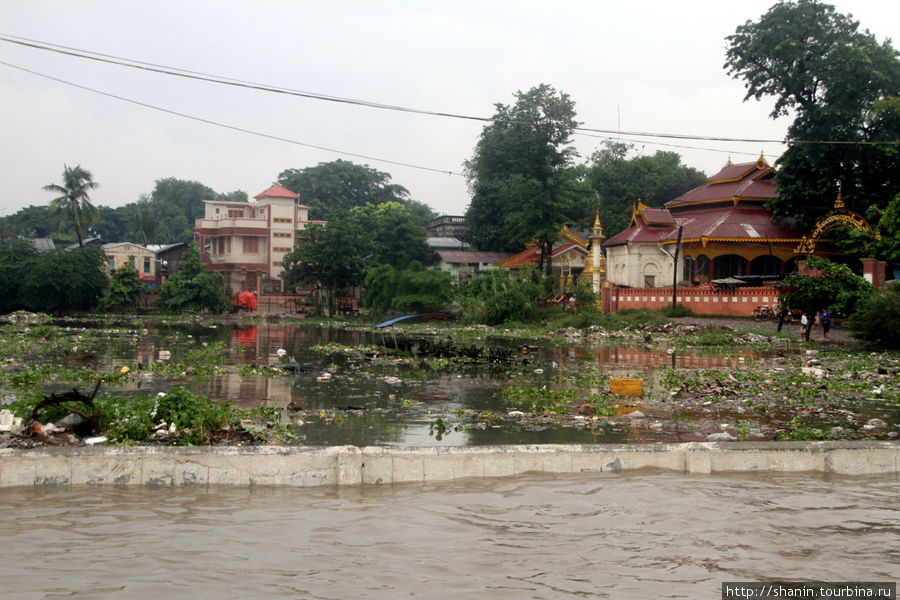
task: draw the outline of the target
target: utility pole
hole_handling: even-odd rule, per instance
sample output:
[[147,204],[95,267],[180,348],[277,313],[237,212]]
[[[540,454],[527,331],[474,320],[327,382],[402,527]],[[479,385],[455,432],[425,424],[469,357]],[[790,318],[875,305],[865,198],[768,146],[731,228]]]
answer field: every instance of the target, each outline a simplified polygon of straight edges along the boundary
[[679,225],[675,251],[674,255],[673,278],[673,290],[672,305],[673,315],[676,308],[677,298],[678,263],[681,242],[682,240],[683,227]]

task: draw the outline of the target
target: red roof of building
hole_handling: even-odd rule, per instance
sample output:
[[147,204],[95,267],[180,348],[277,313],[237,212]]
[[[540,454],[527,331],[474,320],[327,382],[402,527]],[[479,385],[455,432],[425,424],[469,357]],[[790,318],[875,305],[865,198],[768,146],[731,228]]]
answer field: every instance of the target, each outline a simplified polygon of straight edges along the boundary
[[518,268],[526,264],[538,264],[539,260],[540,252],[537,246],[531,246],[525,250],[501,261],[500,266],[507,268]]
[[608,246],[629,243],[674,243],[677,239],[678,226],[683,227],[683,240],[713,239],[728,241],[798,240],[802,238],[801,233],[773,222],[770,213],[764,208],[764,202],[777,194],[773,177],[773,170],[762,157],[758,161],[751,163],[729,164],[703,184],[667,203],[664,209],[654,209],[640,203],[635,207],[631,226],[608,239],[603,245]]
[[670,226],[676,224],[670,212],[665,209],[659,209],[647,208],[642,211],[642,215],[644,219],[648,224],[659,225],[668,225]]
[[300,195],[295,193],[288,189],[280,185],[274,185],[254,197],[256,199],[264,197],[288,198],[295,199],[299,199]]
[[[521,252],[503,260],[500,266],[507,268],[518,268],[526,264],[538,264],[540,261],[540,249],[536,246],[532,246]],[[567,239],[557,245],[554,245],[551,255],[551,259],[573,249],[577,249],[581,254],[586,255],[588,251],[584,246],[576,242]]]
[[665,208],[670,209],[690,205],[715,203],[716,202],[739,200],[754,200],[765,201],[777,195],[776,187],[773,179],[774,171],[762,157],[757,161],[752,163],[732,164],[727,165],[718,173],[709,178],[705,183],[666,203]]
[[704,239],[728,241],[801,240],[802,233],[780,225],[772,221],[770,213],[762,206],[753,204],[745,205],[734,205],[702,206],[673,213],[673,226],[655,226],[646,222],[638,212],[636,224],[610,238],[602,245],[606,246],[630,243],[674,243],[677,239],[678,225],[683,227],[683,241]]

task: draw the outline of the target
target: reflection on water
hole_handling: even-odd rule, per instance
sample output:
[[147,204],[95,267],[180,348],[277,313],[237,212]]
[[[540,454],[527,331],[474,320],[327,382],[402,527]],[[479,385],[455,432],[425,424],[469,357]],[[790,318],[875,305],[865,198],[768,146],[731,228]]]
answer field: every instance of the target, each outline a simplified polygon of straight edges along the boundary
[[[313,445],[355,444],[362,445],[469,445],[503,443],[589,443],[625,441],[624,434],[572,423],[565,427],[551,422],[527,425],[479,423],[479,427],[451,428],[437,436],[434,429],[436,419],[463,410],[504,414],[508,410],[499,399],[499,388],[509,385],[560,387],[560,374],[599,369],[608,374],[670,365],[697,368],[734,366],[757,358],[750,353],[737,356],[679,354],[662,349],[583,346],[576,341],[564,346],[546,346],[536,339],[512,349],[513,341],[499,338],[488,340],[490,344],[515,350],[515,360],[528,360],[527,365],[517,363],[510,369],[471,368],[450,375],[382,367],[383,373],[401,379],[391,383],[352,369],[352,365],[331,363],[341,358],[340,352],[326,356],[313,347],[334,343],[352,346],[392,345],[396,332],[388,330],[351,331],[315,325],[273,323],[251,324],[223,324],[211,320],[205,324],[143,323],[137,327],[106,323],[97,331],[77,329],[90,323],[67,324],[79,337],[79,353],[86,352],[96,369],[116,369],[126,366],[145,368],[159,360],[178,364],[199,347],[221,342],[226,350],[226,363],[232,366],[272,366],[292,360],[315,369],[281,376],[225,374],[204,378],[180,377],[194,390],[219,401],[229,401],[242,408],[299,406],[308,413],[329,412],[327,418],[304,418],[303,442]],[[158,378],[145,377],[135,381],[105,386],[103,390],[118,393],[153,393],[168,389],[172,382]],[[332,370],[336,376],[326,382],[317,380],[322,368]],[[619,406],[616,416],[631,412]],[[347,407],[359,407],[363,410],[343,411]],[[452,328],[445,333],[453,339]]]
[[896,479],[841,479],[810,475],[708,476],[644,472],[619,474],[599,473],[560,476],[528,475],[514,479],[468,480],[445,484],[299,489],[284,488],[138,489],[85,488],[61,489],[22,488],[0,490],[0,567],[4,599],[57,598],[187,599],[354,598],[394,599],[399,597],[545,599],[570,598],[719,598],[721,581],[822,580],[894,581],[900,570],[900,510],[895,502],[900,485]]

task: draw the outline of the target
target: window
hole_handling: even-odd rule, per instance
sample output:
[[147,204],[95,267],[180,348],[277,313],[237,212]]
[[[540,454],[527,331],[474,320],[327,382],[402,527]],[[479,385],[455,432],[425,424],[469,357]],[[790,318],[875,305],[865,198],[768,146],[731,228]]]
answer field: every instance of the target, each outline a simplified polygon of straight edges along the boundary
[[149,257],[145,257],[143,263],[143,272],[146,273],[150,273],[151,269],[151,265]]
[[290,223],[293,221],[289,218],[283,218],[275,217],[277,218],[273,218],[273,222],[278,223]]
[[115,262],[113,258],[109,258],[107,264],[109,271],[114,271],[115,269]]
[[655,283],[655,275],[645,275],[644,278],[644,286],[649,288],[653,288]]
[[272,264],[272,266],[277,267],[282,267],[283,265],[282,263],[277,261],[273,261]]
[[289,253],[293,250],[289,247],[274,247],[273,250],[275,252],[285,253]]
[[243,209],[229,209],[228,212],[228,217],[231,218],[239,218],[244,216],[244,213]]
[[259,242],[258,238],[252,237],[243,237],[243,253],[248,254],[259,254]]
[[281,238],[291,238],[293,234],[289,233],[279,232],[274,232],[272,237]]

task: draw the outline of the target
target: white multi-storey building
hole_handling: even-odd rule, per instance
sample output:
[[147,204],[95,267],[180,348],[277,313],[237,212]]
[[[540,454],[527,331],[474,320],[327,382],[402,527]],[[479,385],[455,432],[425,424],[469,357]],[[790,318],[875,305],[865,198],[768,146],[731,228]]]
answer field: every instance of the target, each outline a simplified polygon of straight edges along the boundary
[[254,197],[255,202],[205,201],[205,217],[196,220],[194,237],[209,270],[221,272],[231,292],[250,291],[258,293],[283,291],[283,281],[279,276],[283,270],[283,258],[293,250],[298,230],[302,231],[309,223],[325,223],[308,219],[308,207],[299,203],[300,196],[280,185],[275,185]]

